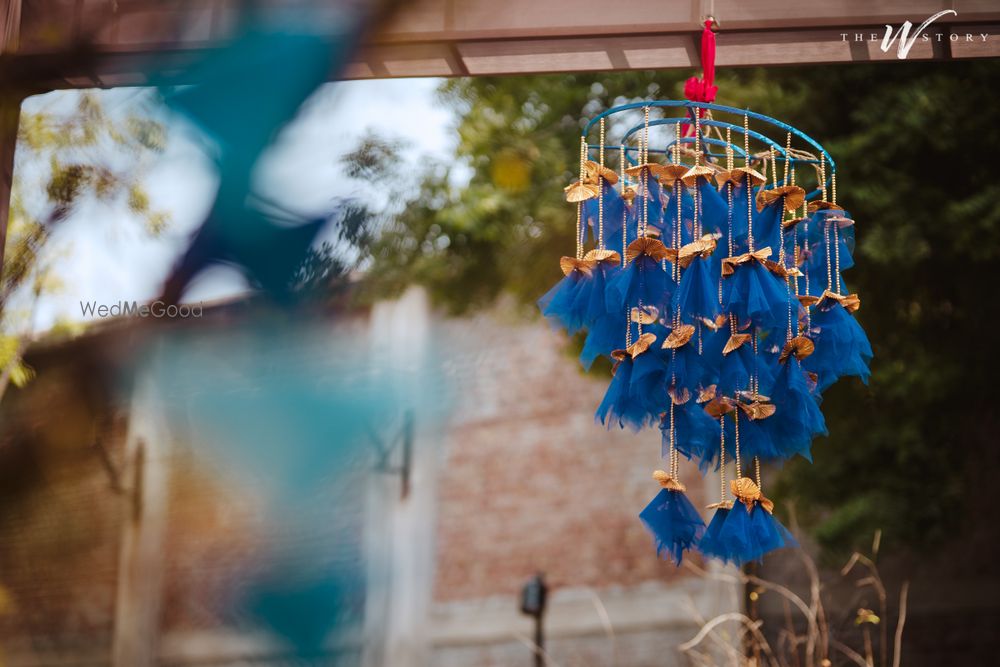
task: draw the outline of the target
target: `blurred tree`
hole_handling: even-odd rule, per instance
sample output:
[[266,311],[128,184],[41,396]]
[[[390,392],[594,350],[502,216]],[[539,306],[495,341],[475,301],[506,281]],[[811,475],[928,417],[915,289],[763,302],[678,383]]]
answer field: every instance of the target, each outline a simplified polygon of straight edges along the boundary
[[31,333],[33,307],[41,294],[58,288],[58,279],[52,268],[56,257],[50,244],[54,231],[83,202],[94,201],[107,206],[125,206],[149,234],[160,235],[168,221],[168,214],[153,208],[142,182],[145,158],[164,149],[166,136],[163,125],[150,117],[107,113],[96,94],[78,93],[73,108],[63,111],[22,112],[18,132],[18,148],[4,261],[0,283],[0,399],[10,382],[20,386],[30,380],[33,372],[22,362],[21,353]]
[[[999,423],[987,403],[999,365],[991,344],[993,280],[1000,265],[1000,185],[990,164],[1000,149],[1000,125],[992,83],[1000,73],[1000,61],[901,63],[726,71],[719,76],[720,103],[749,108],[789,121],[825,144],[838,162],[840,197],[858,222],[858,263],[846,278],[864,301],[859,317],[872,339],[875,355],[871,387],[845,380],[828,392],[823,406],[832,435],[814,444],[815,465],[795,460],[781,472],[777,494],[794,502],[823,545],[839,551],[866,542],[875,528],[884,528],[887,542],[928,543],[969,527],[995,506],[985,494],[1000,457],[991,441]],[[456,112],[459,141],[454,164],[429,167],[420,190],[372,248],[374,262],[367,281],[375,294],[394,293],[412,281],[425,285],[438,302],[454,313],[489,305],[503,292],[529,305],[560,277],[557,258],[573,249],[573,213],[563,200],[562,187],[576,177],[580,120],[612,106],[638,99],[681,97],[683,73],[629,73],[567,76],[458,79],[442,84],[440,99]]]

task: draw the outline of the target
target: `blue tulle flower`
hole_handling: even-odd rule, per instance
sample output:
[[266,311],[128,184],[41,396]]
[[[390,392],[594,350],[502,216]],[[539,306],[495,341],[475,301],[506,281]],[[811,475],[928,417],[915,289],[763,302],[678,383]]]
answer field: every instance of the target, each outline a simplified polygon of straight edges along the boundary
[[[671,186],[669,198],[665,206],[663,236],[661,240],[669,247],[675,248],[693,240],[694,208],[694,200],[690,193],[679,178]],[[680,238],[676,235],[680,229]]]
[[762,422],[776,448],[788,459],[797,454],[812,462],[810,448],[812,439],[818,435],[827,435],[825,421],[817,400],[810,391],[804,371],[798,359],[793,354],[781,365],[770,393],[771,401],[777,406],[776,413]]
[[692,393],[711,384],[714,377],[713,370],[706,365],[706,357],[699,351],[697,338],[693,337],[688,342],[674,349],[661,350],[666,363],[665,385],[680,390],[686,390]]
[[642,167],[635,177],[636,184],[635,189],[636,194],[633,204],[637,221],[646,221],[648,226],[659,231],[662,239],[664,232],[664,207],[666,200],[660,183],[653,175],[648,167]]
[[671,305],[674,312],[679,309],[682,318],[686,321],[692,321],[699,318],[713,320],[721,313],[721,305],[719,301],[719,288],[720,272],[713,271],[713,258],[695,257],[687,267],[682,270],[680,282],[674,294]]
[[664,488],[657,495],[646,507],[639,516],[654,537],[658,554],[680,565],[684,552],[694,547],[705,531],[705,524],[695,508],[683,492]]
[[813,309],[808,336],[815,342],[815,351],[803,360],[802,364],[805,369],[817,375],[818,388],[820,392],[824,391],[841,377],[856,376],[867,384],[870,373],[869,365],[873,355],[870,343],[863,329],[854,317],[839,303],[831,299],[824,299]]
[[625,312],[629,308],[640,305],[647,306],[654,306],[662,312],[670,302],[672,296],[674,284],[663,267],[661,261],[646,254],[640,254],[608,282],[607,297],[610,310]]
[[[703,406],[692,399],[673,407],[674,415],[674,446],[678,452],[690,460],[696,460],[703,472],[714,465],[718,457],[720,442],[720,422],[706,412]],[[661,454],[666,457],[671,446],[669,411],[662,419],[660,426],[662,432],[661,443]]]
[[641,397],[632,392],[631,380],[634,369],[633,359],[628,354],[616,364],[613,376],[605,395],[594,417],[602,424],[609,428],[616,424],[622,428],[628,427],[636,432],[650,423],[650,416]]
[[723,524],[715,538],[718,543],[717,550],[725,555],[718,556],[739,566],[752,561],[758,561],[767,553],[786,546],[793,546],[797,544],[792,535],[768,512],[756,501],[749,512],[743,502],[738,502],[726,513]]
[[586,314],[584,309],[575,307],[575,302],[581,283],[587,276],[579,270],[574,269],[553,286],[549,291],[538,300],[537,304],[543,315],[555,325],[564,329],[569,335],[573,335],[585,326]]
[[[735,185],[727,184],[727,188],[732,187],[732,208],[727,213],[727,231],[731,224],[731,234],[725,235],[726,244],[720,242],[720,248],[724,248],[724,253],[728,253],[728,237],[732,236],[733,254],[737,255],[749,251],[748,238],[749,226],[751,221],[756,215],[756,210],[753,201],[754,196],[752,187],[748,187],[745,179]],[[748,191],[750,200],[748,211]]]
[[721,242],[728,238],[728,202],[712,184],[707,178],[699,177],[697,187],[699,199],[699,216],[702,235],[711,234],[719,236],[721,245],[725,247]]
[[[616,233],[620,237],[623,217],[625,213],[625,203],[619,192],[602,177],[599,178],[601,191],[600,198],[596,197],[583,201],[583,207],[582,244],[586,245],[588,232],[594,245],[599,245],[600,235],[600,229],[603,225],[605,246],[607,247],[614,241]],[[619,237],[616,242],[620,245],[621,241]]]
[[617,262],[602,261],[597,263],[588,276],[581,280],[574,299],[573,312],[583,312],[583,325],[590,328],[596,321],[610,312],[618,312],[611,308],[607,301],[607,285],[621,269]]
[[770,329],[785,328],[787,324],[790,296],[786,282],[757,260],[752,260],[736,266],[732,274],[723,278],[723,305],[726,312],[736,316],[742,325],[748,322],[761,329]]
[[[764,423],[773,416],[760,419],[752,419],[745,413],[740,411],[738,424],[740,449],[741,455],[745,461],[757,457],[766,462],[777,463],[783,461],[785,457],[772,440],[769,432]],[[735,461],[736,424],[735,419],[725,419],[727,457]]]
[[784,205],[783,198],[780,198],[766,206],[754,215],[754,235],[755,247],[759,248],[768,247],[772,248],[776,254],[781,245],[781,226],[783,217]]
[[625,328],[626,321],[624,311],[620,313],[608,313],[589,325],[588,332],[579,359],[582,366],[585,370],[589,370],[596,359],[601,356],[609,357],[614,350],[625,348]]
[[717,558],[725,562],[731,561],[733,555],[729,551],[729,546],[720,538],[728,516],[732,509],[723,506],[717,508],[704,533],[698,544],[698,550],[705,556]]

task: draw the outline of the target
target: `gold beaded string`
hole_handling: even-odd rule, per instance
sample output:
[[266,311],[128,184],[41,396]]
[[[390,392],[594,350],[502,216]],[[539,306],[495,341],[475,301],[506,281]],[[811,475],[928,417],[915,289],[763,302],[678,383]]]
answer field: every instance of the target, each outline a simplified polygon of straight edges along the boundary
[[[677,213],[676,222],[673,231],[673,240],[675,249],[679,252],[682,238],[681,234],[682,218],[682,190],[683,184],[681,180],[675,178],[673,185],[674,195],[677,206]],[[679,164],[680,160],[680,149],[681,127],[680,122],[676,122],[674,131],[675,133],[675,139],[670,160],[674,164]],[[680,269],[679,262],[675,261],[673,267],[674,281],[679,283],[680,277]]]
[[755,456],[753,460],[754,464],[755,472],[755,479],[758,489],[762,491],[761,472],[761,468],[760,461],[759,457]]
[[[783,185],[795,185],[795,173],[791,155],[791,144],[792,136],[790,132],[786,135],[786,142],[784,166],[784,174]],[[791,215],[786,215],[785,207],[782,207],[781,216],[781,220],[784,221],[786,217],[791,217]],[[779,252],[783,260],[783,250]],[[781,229],[784,229],[782,224]]]
[[[776,165],[777,159],[777,155],[773,145],[769,147],[769,160],[773,187],[777,188],[777,169]],[[766,180],[767,170],[765,167],[764,174]]]
[[[726,127],[726,161],[727,167],[730,177],[726,182],[727,204],[727,225],[728,229],[727,240],[729,257],[733,255],[732,205],[733,203],[733,182],[731,177],[731,173],[734,168],[734,153],[731,134],[731,128]],[[718,284],[718,300],[721,305],[723,301],[723,289],[721,275]]]
[[670,436],[669,463],[669,470],[670,477],[676,481],[679,481],[678,476],[678,464],[677,451],[675,445],[676,438],[675,427],[675,406],[671,398],[669,415],[670,423]]
[[[700,208],[701,203],[700,198],[700,190],[697,186],[697,179],[693,200],[694,204],[693,217],[693,239],[697,239],[701,237],[701,222],[700,217],[701,213]],[[700,113],[696,111],[695,116],[695,167],[700,166],[701,162],[701,142]]]
[[603,173],[605,165],[605,118],[601,117],[600,122],[599,164],[600,166],[600,173],[598,179],[600,186],[600,194],[598,200],[598,249],[605,250],[603,222],[603,199],[606,182]]
[[740,449],[739,420],[739,410],[738,406],[733,409],[734,421],[734,450],[735,458],[736,478],[738,479],[742,478],[741,456]]
[[[643,214],[640,229],[640,236],[645,237],[647,232],[649,196],[648,184],[649,172],[648,168],[642,168],[643,190]],[[644,124],[642,144],[640,148],[640,164],[644,165],[648,164],[649,118],[649,106],[644,107]]]
[[783,185],[789,185],[790,171],[792,167],[791,158],[791,144],[792,136],[790,132],[786,135],[786,144],[784,164],[784,172]]
[[[748,248],[751,253],[755,251],[753,233],[753,218],[752,214],[753,204],[753,193],[752,180],[749,173],[745,175],[747,194],[748,235]],[[745,165],[748,171],[751,167],[751,158],[749,148],[749,119],[748,114],[744,114],[744,137]]]
[[[837,289],[835,290],[839,295],[841,288],[841,274],[840,267],[839,244],[839,223],[835,222],[833,226],[833,239],[835,258],[835,273],[837,285]],[[832,176],[833,202],[836,206],[836,175],[834,171]]]
[[[583,255],[583,242],[582,237],[583,233],[582,226],[582,212],[583,202],[577,202],[576,240],[576,259],[582,259]],[[585,158],[587,146],[585,137],[581,137],[580,154],[580,175],[579,177],[581,185],[583,184],[585,171]]]
[[820,162],[820,175],[822,199],[825,201],[827,200],[826,169],[825,156],[825,152],[821,151]]
[[[627,189],[626,160],[626,148],[624,143],[621,143],[619,151],[620,161],[621,188],[623,198]],[[626,264],[626,254],[625,250],[627,245],[627,207],[623,202],[622,213],[622,251],[621,255],[622,269]]]
[[725,441],[724,428],[725,414],[720,416],[720,502],[725,502],[726,498],[726,471],[725,448]]

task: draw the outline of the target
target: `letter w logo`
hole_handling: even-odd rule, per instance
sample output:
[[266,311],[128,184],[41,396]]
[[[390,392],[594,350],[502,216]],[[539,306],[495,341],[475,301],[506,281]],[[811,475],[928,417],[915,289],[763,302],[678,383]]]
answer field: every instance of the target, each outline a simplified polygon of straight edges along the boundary
[[892,34],[892,26],[888,24],[885,25],[885,35],[881,44],[881,51],[888,52],[894,42],[898,37],[900,41],[897,48],[897,59],[905,59],[919,35],[935,21],[945,15],[949,14],[957,16],[957,12],[952,9],[947,9],[939,12],[930,17],[923,22],[912,36],[909,34],[913,24],[909,21],[904,22],[897,31],[895,35]]

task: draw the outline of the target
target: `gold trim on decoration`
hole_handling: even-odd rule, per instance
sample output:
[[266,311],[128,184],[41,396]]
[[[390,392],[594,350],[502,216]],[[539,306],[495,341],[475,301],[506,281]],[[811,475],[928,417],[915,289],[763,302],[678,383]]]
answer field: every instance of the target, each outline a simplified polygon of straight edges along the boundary
[[757,171],[750,167],[736,167],[728,171],[724,170],[718,171],[715,176],[717,182],[720,187],[724,185],[727,181],[731,181],[736,185],[740,184],[745,178],[749,177],[754,186],[764,184],[767,178]]
[[775,188],[762,190],[758,192],[756,200],[758,211],[762,211],[764,208],[780,198],[784,197],[784,207],[786,211],[793,212],[802,206],[805,200],[805,192],[801,187],[794,185],[784,185]]
[[658,310],[652,306],[643,306],[641,307],[632,307],[630,314],[631,320],[632,322],[644,325],[648,325],[656,322],[659,316]]
[[840,206],[832,202],[821,200],[816,200],[808,203],[808,212],[813,213],[819,210],[845,210]]
[[585,259],[578,259],[574,257],[564,256],[560,258],[559,264],[561,269],[566,276],[570,275],[575,269],[588,276],[592,274],[592,269],[598,265],[596,261]]
[[733,494],[738,500],[744,504],[748,512],[752,509],[754,502],[758,502],[765,511],[772,515],[774,508],[774,503],[763,495],[758,485],[752,479],[745,477],[730,482],[730,489]]
[[630,355],[633,360],[641,354],[647,351],[655,340],[656,338],[655,334],[648,332],[641,334],[636,341],[626,348],[626,352]]
[[597,186],[578,181],[564,188],[566,195],[566,201],[572,203],[577,203],[597,197],[600,191]]
[[718,419],[724,415],[734,410],[735,406],[731,400],[722,396],[717,396],[706,403],[704,408],[707,414],[716,419]]
[[751,334],[747,333],[733,333],[727,341],[723,349],[723,355],[725,356],[734,351],[751,340]]
[[805,294],[801,295],[796,295],[801,305],[808,307],[816,305],[819,302],[820,298],[812,295]]
[[616,251],[605,249],[592,249],[584,255],[584,260],[593,261],[597,264],[603,262],[610,264],[616,265],[620,263],[620,255]]
[[789,357],[793,355],[800,361],[804,359],[813,353],[815,349],[815,345],[813,341],[807,337],[799,335],[793,338],[785,344],[779,356],[779,362],[784,363]]
[[696,240],[681,247],[679,251],[671,248],[667,249],[667,260],[678,265],[682,268],[687,268],[696,257],[707,257],[713,253],[717,246],[717,241],[715,236],[711,234],[707,234]]
[[771,403],[767,403],[757,400],[748,404],[740,402],[736,403],[750,419],[755,421],[765,419],[775,414],[776,410],[776,406]]
[[618,175],[615,171],[592,160],[585,161],[585,169],[589,175],[593,177],[600,176],[604,178],[611,186],[618,182]]
[[817,305],[821,305],[823,300],[826,299],[838,302],[850,313],[856,312],[860,307],[860,299],[857,294],[841,295],[830,290],[825,290],[821,296],[817,301]]
[[686,486],[679,481],[671,477],[666,471],[660,470],[653,471],[653,478],[665,489],[683,492],[686,492]]
[[676,349],[681,347],[690,341],[695,331],[694,325],[686,324],[682,324],[674,327],[663,343],[660,349]]
[[682,405],[688,402],[691,398],[691,394],[689,390],[685,388],[679,388],[675,386],[671,386],[667,391],[668,394],[671,400],[674,405]]
[[716,397],[717,389],[717,384],[713,384],[699,390],[699,394],[696,402],[700,404],[707,403]]
[[784,230],[789,230],[793,228],[802,222],[809,220],[809,218],[805,217],[798,217],[785,220],[781,223]]
[[646,255],[656,261],[661,261],[667,258],[667,250],[663,243],[658,239],[647,237],[640,237],[629,244],[626,250],[626,260],[630,263],[641,255]]
[[645,163],[626,168],[625,172],[628,176],[635,177],[639,177],[641,174],[643,169],[648,169],[650,177],[657,178],[661,172],[662,165],[655,163],[649,163]]
[[698,176],[709,179],[715,174],[714,170],[704,165],[694,165],[681,176],[681,179],[685,185],[691,187],[696,185]]
[[779,263],[768,259],[773,252],[769,246],[758,250],[731,257],[722,258],[722,275],[725,277],[732,275],[738,265],[748,263],[753,261],[757,261],[764,265],[768,270],[782,278],[786,278],[788,274],[786,269]]
[[713,503],[706,506],[705,509],[709,510],[718,509],[724,509],[731,510],[734,504],[730,501],[721,501],[719,502]]
[[660,182],[668,187],[672,187],[678,179],[682,179],[689,169],[684,165],[671,163],[662,165],[659,170],[660,174]]

